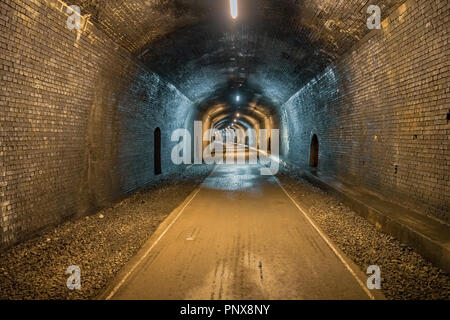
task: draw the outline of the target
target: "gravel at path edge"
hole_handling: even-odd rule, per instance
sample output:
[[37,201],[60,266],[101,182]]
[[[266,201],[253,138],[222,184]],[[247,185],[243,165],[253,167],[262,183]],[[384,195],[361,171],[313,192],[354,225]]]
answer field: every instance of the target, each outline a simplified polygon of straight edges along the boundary
[[[205,166],[191,166],[182,174],[168,178],[151,189],[138,192],[120,202],[93,215],[70,220],[31,239],[14,246],[0,254],[0,299],[90,299],[98,295],[115,275],[137,252],[165,218],[200,184],[213,167]],[[66,283],[69,276],[66,271],[70,265],[78,265],[81,270],[81,290],[68,290]]]
[[370,265],[380,266],[382,291],[387,299],[407,300],[450,299],[450,277],[445,271],[436,267],[413,250],[393,237],[379,231],[370,223],[343,204],[335,197],[314,186],[295,174],[282,172],[278,177],[285,188],[294,199],[309,209],[309,215],[338,247],[365,272]]

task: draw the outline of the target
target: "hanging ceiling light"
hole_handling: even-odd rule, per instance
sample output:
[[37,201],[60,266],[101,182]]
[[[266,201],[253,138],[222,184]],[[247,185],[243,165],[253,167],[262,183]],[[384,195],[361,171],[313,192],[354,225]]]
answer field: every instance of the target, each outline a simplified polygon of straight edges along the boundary
[[230,5],[231,15],[233,19],[236,19],[238,15],[238,11],[237,0],[230,0]]

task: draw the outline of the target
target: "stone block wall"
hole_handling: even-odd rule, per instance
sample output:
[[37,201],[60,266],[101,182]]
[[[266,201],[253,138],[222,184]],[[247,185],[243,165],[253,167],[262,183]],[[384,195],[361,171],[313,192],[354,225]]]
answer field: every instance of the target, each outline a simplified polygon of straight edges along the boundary
[[375,191],[396,202],[400,201],[407,206],[450,223],[450,115],[449,24],[450,2],[438,0],[408,0],[382,21],[382,30],[373,30],[338,61],[312,80],[285,103],[281,108],[283,147],[285,157],[292,163],[308,167],[312,135],[317,134],[319,142],[319,170],[332,174],[343,181]]
[[[183,168],[173,166],[170,160],[170,134],[174,128],[184,128],[193,103],[172,85],[139,63],[131,53],[117,44],[84,18],[82,30],[71,30],[66,27],[67,16],[65,3],[57,0],[1,0],[0,5],[0,224],[0,247],[12,244],[47,226],[58,223],[71,216],[82,215],[100,208],[141,187],[152,183],[169,173]],[[153,165],[153,137],[156,126],[162,131],[162,176],[155,176]]]

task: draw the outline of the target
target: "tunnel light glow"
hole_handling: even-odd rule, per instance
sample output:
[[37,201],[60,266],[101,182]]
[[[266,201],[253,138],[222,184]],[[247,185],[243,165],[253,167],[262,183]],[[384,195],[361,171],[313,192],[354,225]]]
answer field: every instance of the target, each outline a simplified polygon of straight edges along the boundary
[[236,19],[238,15],[238,9],[237,0],[230,0],[230,5],[231,15],[233,19]]

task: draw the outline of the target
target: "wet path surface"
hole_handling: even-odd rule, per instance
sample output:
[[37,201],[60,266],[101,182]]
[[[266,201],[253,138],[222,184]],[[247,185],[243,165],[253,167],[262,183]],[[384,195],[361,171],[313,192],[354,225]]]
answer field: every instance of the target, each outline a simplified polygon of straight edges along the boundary
[[369,295],[349,268],[326,241],[278,184],[274,177],[260,175],[260,165],[219,165],[203,183],[198,191],[182,209],[173,220],[155,242],[151,243],[145,255],[125,268],[129,270],[125,277],[117,280],[108,297],[114,299],[369,299]]

